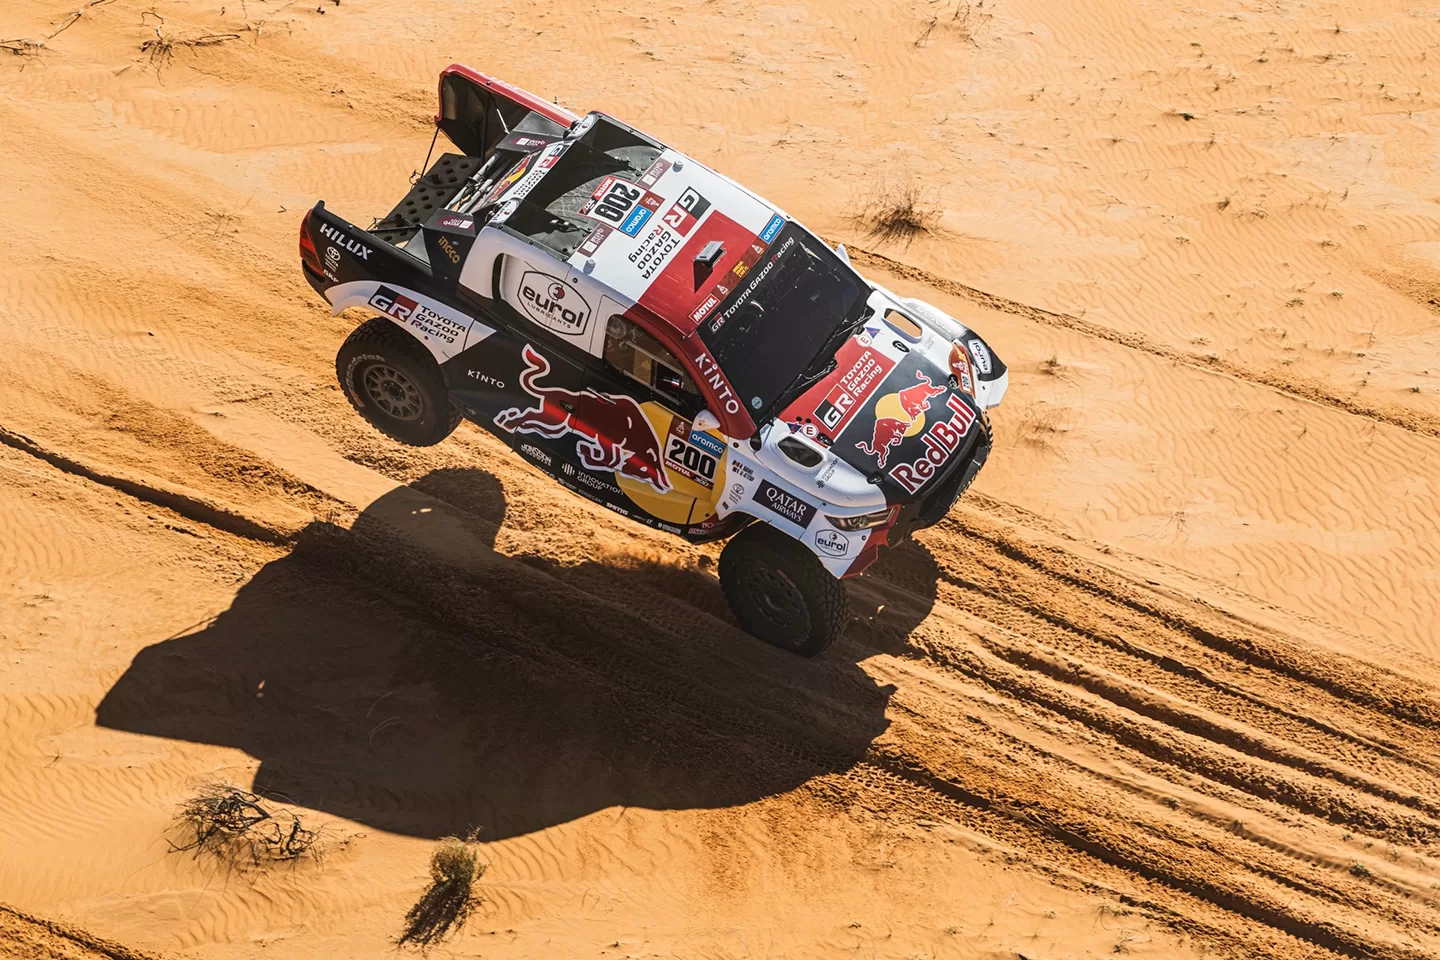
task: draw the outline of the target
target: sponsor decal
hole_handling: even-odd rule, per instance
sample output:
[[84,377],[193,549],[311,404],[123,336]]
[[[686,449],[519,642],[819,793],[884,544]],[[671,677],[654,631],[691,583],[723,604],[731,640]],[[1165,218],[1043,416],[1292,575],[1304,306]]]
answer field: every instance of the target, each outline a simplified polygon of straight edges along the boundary
[[844,533],[831,529],[817,531],[814,537],[815,546],[820,552],[832,557],[843,557],[848,553],[849,545],[849,539]]
[[992,373],[993,368],[992,357],[986,345],[977,337],[973,337],[965,341],[974,360],[974,364],[982,376],[987,376]]
[[468,325],[439,313],[419,303],[415,299],[392,288],[382,284],[369,299],[368,304],[391,317],[429,337],[434,337],[448,344],[455,344],[459,339],[462,343]]
[[883,381],[895,365],[895,361],[870,345],[862,343],[857,338],[843,345],[836,357],[837,366],[844,371],[822,401],[815,407],[814,416],[831,436],[837,436],[859,410],[863,408],[864,402]]
[[589,200],[579,210],[580,214],[611,226],[632,237],[637,236],[651,217],[660,207],[662,200],[659,196],[636,184],[608,175],[599,184]]
[[328,279],[338,282],[338,269],[341,257],[341,252],[336,246],[327,246],[325,256],[325,260],[323,268],[323,272]]
[[875,404],[876,420],[870,440],[857,443],[855,447],[868,455],[877,458],[877,465],[882,469],[886,466],[890,448],[901,443],[905,437],[917,432],[924,426],[924,411],[929,410],[931,399],[944,393],[945,387],[933,385],[924,372],[916,371],[918,383],[882,398]]
[[720,302],[714,293],[711,293],[691,312],[690,317],[694,324],[699,325],[704,319]]
[[583,256],[589,257],[594,255],[604,241],[613,232],[612,228],[603,224],[599,224],[589,234],[579,247],[579,253]]
[[710,202],[693,189],[687,187],[663,218],[664,222],[684,238],[710,208]]
[[479,370],[469,369],[467,372],[467,376],[502,390],[505,388],[505,382],[491,375]]
[[512,142],[514,146],[524,149],[543,147],[552,141],[548,138],[537,137],[522,135],[517,135],[512,138]]
[[710,385],[717,399],[728,413],[738,414],[742,409],[740,404],[718,364],[708,350],[701,347],[694,360],[702,379]]
[[474,227],[475,222],[472,218],[460,215],[452,215],[443,216],[436,224],[441,227],[464,230],[469,230]]
[[[522,353],[527,368],[520,376],[520,385],[538,404],[527,408],[512,407],[497,414],[494,423],[507,432],[537,435],[554,439],[574,434],[578,439],[576,450],[580,461],[587,470],[610,471],[649,484],[659,493],[669,493],[671,485],[664,472],[660,444],[648,419],[638,404],[629,396],[601,394],[587,389],[577,392],[557,386],[541,386],[538,381],[551,371],[550,361],[527,343]],[[586,483],[585,474],[579,474],[576,481]]]
[[628,254],[628,258],[639,270],[643,279],[649,279],[664,265],[668,258],[681,244],[681,239],[662,224],[657,224],[654,228],[636,248]]
[[357,240],[351,238],[344,232],[326,223],[321,223],[319,232],[336,246],[344,249],[359,259],[368,261],[373,251]]
[[526,174],[535,155],[529,154],[523,156],[513,169],[494,186],[484,202],[489,203],[495,201]]
[[779,232],[785,222],[782,216],[774,215],[762,231],[759,236],[762,242],[768,245],[772,241]]
[[826,465],[816,479],[816,486],[820,489],[824,489],[827,483],[836,472],[839,461],[833,458]]
[[715,317],[709,328],[711,333],[717,332],[731,317],[742,309],[779,260],[797,242],[792,235],[769,258],[760,270],[752,273],[743,257],[736,265],[735,269],[737,277],[742,277],[751,272],[750,279],[731,304]]
[[537,271],[526,271],[521,277],[518,286],[520,304],[530,318],[543,327],[568,336],[578,336],[585,332],[591,313],[589,304],[575,289],[553,276]]
[[553,466],[553,459],[549,454],[532,444],[526,443],[521,443],[518,448],[521,453],[530,458],[538,462],[548,468]]
[[753,500],[772,512],[802,527],[807,527],[816,512],[815,506],[785,491],[763,478],[752,496]]
[[666,440],[665,465],[673,471],[690,479],[706,489],[713,489],[718,463],[717,456],[694,443],[692,439],[696,435],[692,430],[691,422],[675,416],[670,424]]
[[653,187],[663,174],[670,169],[671,165],[670,161],[657,158],[642,175],[639,182],[646,187]]
[[459,264],[461,260],[461,256],[447,237],[441,236],[437,238],[437,245],[449,260],[454,264]]
[[787,422],[790,433],[799,433],[813,440],[818,439],[819,431],[813,422],[803,422],[799,420],[795,420]]
[[707,433],[699,431],[692,431],[688,438],[690,443],[707,451],[718,459],[725,453],[725,443]]
[[753,482],[755,478],[755,474],[750,466],[740,461],[731,459],[731,471],[746,481]]
[[730,488],[729,493],[725,502],[729,506],[733,508],[743,499],[745,492],[745,487],[737,482]]
[[924,450],[916,459],[908,463],[897,463],[889,472],[890,476],[910,494],[915,494],[953,454],[963,441],[976,417],[975,413],[957,394],[952,394],[947,401],[947,407],[954,415],[947,421],[935,421],[923,436]]
[[962,391],[973,396],[974,392],[973,380],[970,361],[967,352],[959,342],[952,344],[949,361],[952,373]]
[[683,529],[678,526],[661,522],[656,525],[658,529],[677,535],[683,534]]

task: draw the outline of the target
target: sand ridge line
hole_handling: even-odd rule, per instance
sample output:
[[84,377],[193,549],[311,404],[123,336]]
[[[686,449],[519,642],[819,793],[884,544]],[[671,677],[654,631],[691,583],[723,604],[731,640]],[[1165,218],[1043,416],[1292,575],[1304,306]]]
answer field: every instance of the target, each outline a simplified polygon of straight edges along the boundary
[[218,506],[173,490],[95,469],[76,460],[48,449],[28,437],[0,426],[0,443],[49,464],[62,471],[119,491],[146,503],[169,510],[192,521],[250,540],[275,545],[291,544],[294,538],[291,534]]
[[1440,417],[1390,404],[1383,407],[1368,405],[1338,394],[1315,382],[1253,369],[1215,355],[1198,356],[1164,346],[1139,333],[1125,333],[1081,318],[1046,310],[984,291],[875,252],[846,244],[847,251],[859,262],[969,300],[982,306],[1048,325],[1067,329],[1137,350],[1200,370],[1207,370],[1270,388],[1295,398],[1325,405],[1356,416],[1398,427],[1413,433],[1440,439]]
[[[46,958],[53,955],[49,949],[57,940],[68,947],[77,948],[89,955],[117,960],[157,960],[156,955],[139,951],[110,940],[94,936],[85,931],[67,924],[36,917],[0,903],[0,947],[32,947],[36,949],[46,949],[46,954],[33,955]],[[13,954],[18,960],[24,960],[27,954]]]

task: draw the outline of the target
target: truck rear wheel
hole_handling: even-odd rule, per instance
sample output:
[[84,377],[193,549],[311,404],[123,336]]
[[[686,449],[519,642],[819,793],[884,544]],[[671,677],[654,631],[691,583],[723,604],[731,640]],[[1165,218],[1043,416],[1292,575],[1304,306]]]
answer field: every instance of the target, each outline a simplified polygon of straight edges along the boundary
[[830,646],[843,630],[848,620],[848,602],[843,584],[825,569],[818,559],[794,539],[766,523],[756,523],[743,529],[725,545],[719,560],[719,577],[726,599],[743,628],[761,640],[801,656],[815,656]]
[[447,438],[460,422],[461,414],[451,403],[439,367],[423,346],[384,317],[374,317],[355,329],[340,348],[336,360],[337,377],[350,403],[373,427],[393,439],[412,446],[431,446]]

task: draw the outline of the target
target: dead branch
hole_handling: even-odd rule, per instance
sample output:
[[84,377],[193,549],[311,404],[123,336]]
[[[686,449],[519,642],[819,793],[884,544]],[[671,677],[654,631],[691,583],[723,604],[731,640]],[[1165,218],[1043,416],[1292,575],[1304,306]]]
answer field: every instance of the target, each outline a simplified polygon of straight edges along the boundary
[[89,0],[79,8],[66,15],[47,36],[38,40],[15,38],[0,40],[0,49],[6,49],[18,56],[30,56],[37,55],[44,50],[46,44],[80,20],[86,11],[92,8],[113,2],[113,0]]

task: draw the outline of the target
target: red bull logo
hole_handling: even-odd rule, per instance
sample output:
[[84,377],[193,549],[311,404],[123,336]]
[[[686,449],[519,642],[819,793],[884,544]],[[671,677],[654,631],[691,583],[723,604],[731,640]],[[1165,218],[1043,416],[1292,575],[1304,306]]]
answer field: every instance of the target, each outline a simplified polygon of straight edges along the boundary
[[950,420],[934,422],[922,436],[923,450],[909,463],[898,463],[889,472],[890,476],[910,494],[916,494],[928,481],[939,473],[941,468],[961,445],[977,415],[957,393],[948,398],[946,406],[952,414]]
[[508,432],[537,435],[553,439],[573,434],[579,438],[576,449],[581,463],[588,471],[611,471],[649,484],[659,493],[668,493],[672,488],[663,469],[661,448],[651,423],[637,403],[627,396],[599,394],[589,390],[574,392],[558,386],[541,386],[536,382],[550,373],[551,368],[547,359],[527,344],[522,352],[527,369],[518,377],[521,387],[539,403],[529,408],[510,408],[497,414],[494,423]]
[[925,411],[929,411],[931,399],[946,392],[944,387],[934,385],[923,372],[916,371],[917,384],[881,398],[876,405],[877,416],[871,440],[858,442],[855,446],[866,454],[877,458],[877,465],[883,469],[887,464],[890,448],[899,445],[905,437],[919,430],[923,424],[917,425]]

